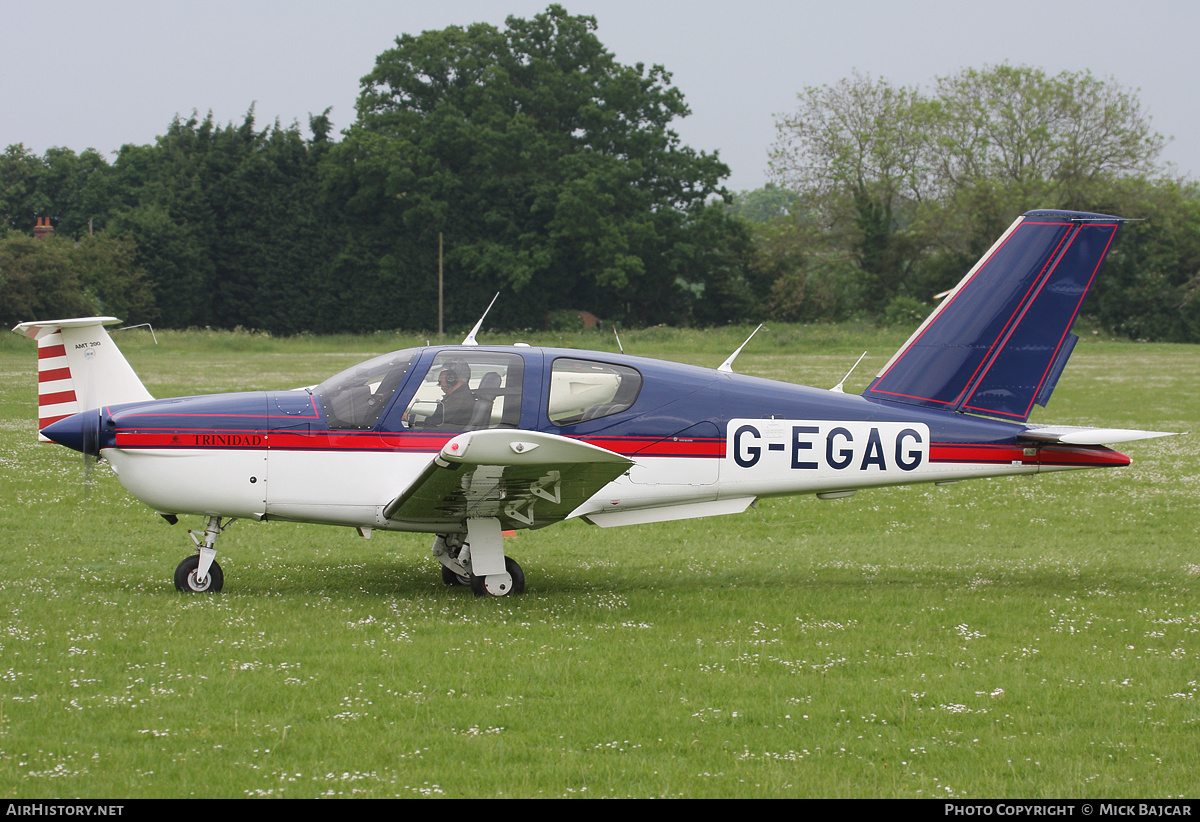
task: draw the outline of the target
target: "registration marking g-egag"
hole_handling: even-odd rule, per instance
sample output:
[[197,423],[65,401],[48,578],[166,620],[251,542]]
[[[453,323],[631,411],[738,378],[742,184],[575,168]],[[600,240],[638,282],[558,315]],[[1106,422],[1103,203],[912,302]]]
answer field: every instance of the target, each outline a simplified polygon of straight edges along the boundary
[[781,477],[797,473],[824,476],[864,477],[873,474],[915,472],[928,465],[930,436],[928,426],[920,423],[811,420],[737,419],[730,421],[727,432],[725,470],[745,475],[762,474]]

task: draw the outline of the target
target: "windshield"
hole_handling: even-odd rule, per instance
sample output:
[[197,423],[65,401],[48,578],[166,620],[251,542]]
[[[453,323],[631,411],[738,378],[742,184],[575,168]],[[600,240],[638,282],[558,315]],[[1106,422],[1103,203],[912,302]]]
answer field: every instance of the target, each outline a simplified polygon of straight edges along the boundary
[[402,383],[417,353],[414,348],[386,354],[358,364],[326,380],[312,390],[321,403],[330,429],[372,429],[392,396]]

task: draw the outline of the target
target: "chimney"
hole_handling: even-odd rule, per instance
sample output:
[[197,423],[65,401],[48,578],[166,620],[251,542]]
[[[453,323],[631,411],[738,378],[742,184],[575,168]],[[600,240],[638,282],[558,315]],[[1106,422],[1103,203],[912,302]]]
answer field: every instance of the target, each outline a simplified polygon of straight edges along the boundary
[[34,238],[44,240],[46,237],[53,236],[54,230],[49,217],[37,217],[37,224],[33,230],[33,234]]

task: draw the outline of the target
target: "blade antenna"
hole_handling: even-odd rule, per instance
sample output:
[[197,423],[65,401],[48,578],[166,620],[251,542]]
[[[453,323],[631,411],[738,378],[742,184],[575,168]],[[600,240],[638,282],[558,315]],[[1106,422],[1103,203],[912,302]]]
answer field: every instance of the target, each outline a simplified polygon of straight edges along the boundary
[[620,353],[624,355],[623,347],[620,340],[619,335],[616,328],[614,323],[612,327]]
[[861,362],[867,353],[865,350],[855,363],[837,385],[830,389],[833,392],[840,393],[844,393],[843,386],[845,382]]
[[733,373],[732,364],[742,350],[759,330],[764,326],[761,322],[759,325],[739,347],[718,367],[718,371],[729,373]]
[[143,327],[147,327],[151,332],[155,345],[157,345],[157,338],[154,329],[150,323],[144,323],[128,326],[124,326],[115,330],[126,330]]
[[465,346],[477,346],[478,344],[475,338],[480,329],[483,322],[495,301],[498,297],[500,292],[497,292],[479,320],[461,344]]

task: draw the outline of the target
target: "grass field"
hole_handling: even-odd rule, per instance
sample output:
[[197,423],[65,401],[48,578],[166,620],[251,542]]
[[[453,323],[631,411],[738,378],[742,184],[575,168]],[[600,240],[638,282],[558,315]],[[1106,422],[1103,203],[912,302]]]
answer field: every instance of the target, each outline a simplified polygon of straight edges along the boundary
[[[426,536],[378,534],[367,542],[348,529],[237,522],[219,543],[226,590],[217,596],[180,596],[170,582],[176,563],[191,550],[187,519],[173,529],[126,494],[103,465],[88,473],[73,451],[35,443],[34,344],[9,333],[0,345],[0,795],[11,798],[418,796],[751,797],[1195,797],[1200,791],[1200,462],[1200,347],[1124,343],[1087,332],[1048,407],[1033,421],[1186,431],[1184,436],[1129,444],[1130,468],[867,491],[845,500],[773,499],[740,516],[601,531],[576,522],[510,538],[505,551],[521,561],[529,580],[525,596],[496,600],[444,587]],[[165,333],[125,332],[118,341],[155,396],[308,385],[370,354],[420,343],[416,336],[275,339],[246,333]],[[829,387],[868,349],[846,390],[859,392],[907,334],[862,326],[774,326],[758,335],[735,365],[740,372]],[[621,334],[627,352],[716,366],[751,329],[703,332],[659,328]],[[611,335],[524,335],[528,343],[616,349]]]

